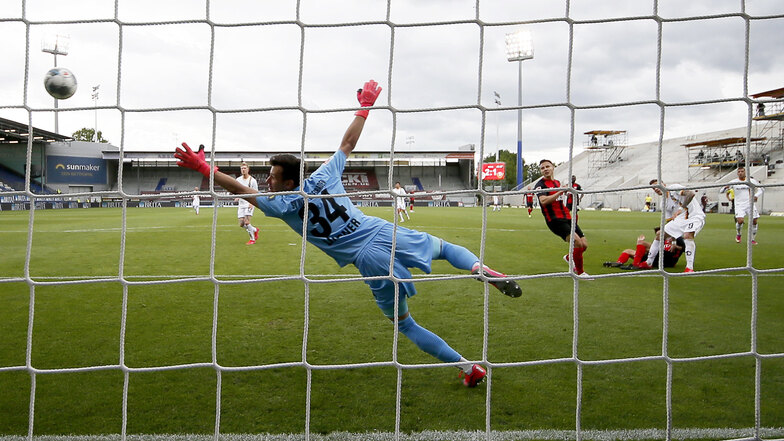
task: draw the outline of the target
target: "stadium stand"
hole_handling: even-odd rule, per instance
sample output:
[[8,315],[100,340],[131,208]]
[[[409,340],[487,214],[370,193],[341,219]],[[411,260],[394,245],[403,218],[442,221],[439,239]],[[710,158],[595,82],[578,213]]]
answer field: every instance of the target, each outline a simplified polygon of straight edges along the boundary
[[[203,190],[207,190],[210,185],[202,186],[202,178],[179,168],[161,167],[125,167],[123,170],[123,190],[130,193],[140,194],[144,193],[159,192],[192,191],[196,186]],[[112,189],[117,191],[118,187],[116,183]]]
[[[624,147],[620,160],[599,165],[593,155],[597,154],[595,149],[588,149],[576,155],[572,162],[572,171],[585,191],[594,192],[585,195],[581,205],[588,207],[600,201],[603,206],[613,209],[626,208],[637,211],[642,209],[646,195],[653,193],[647,188],[620,193],[621,189],[647,185],[650,180],[658,176],[658,141]],[[706,187],[698,191],[706,193],[710,201],[725,201],[724,195],[719,193],[724,183],[734,178],[738,160],[733,156],[723,163],[724,153],[716,164],[705,165],[704,173],[694,173],[692,165],[700,146],[711,145],[714,149],[728,146],[733,155],[741,143],[745,147],[746,126],[733,129],[663,140],[662,148],[662,180],[666,183],[678,183],[684,185]],[[753,136],[752,142],[763,143],[752,148],[751,176],[764,185],[784,184],[783,170],[776,174],[777,167],[784,167],[784,150],[781,136]],[[784,205],[784,194],[779,186],[766,190],[761,208],[762,212],[779,211]],[[562,182],[569,182],[569,161],[556,168],[556,178]],[[753,141],[760,138],[765,140]]]
[[[784,100],[784,87],[751,95],[751,99],[760,100],[756,105],[750,132],[747,126],[731,129],[662,140],[662,179],[665,184],[672,183],[700,187],[699,192],[705,192],[710,202],[717,202],[720,210],[729,211],[730,207],[721,191],[724,184],[736,177],[736,170],[739,165],[749,164],[751,176],[767,187],[759,206],[762,213],[784,210]],[[626,131],[594,130],[585,133],[588,137],[583,144],[585,150],[575,155],[572,161],[557,166],[555,177],[562,182],[569,182],[570,167],[585,191],[594,192],[585,195],[582,202],[583,207],[602,206],[617,210],[623,208],[639,211],[644,204],[645,196],[652,193],[648,188],[624,192],[618,190],[648,185],[649,180],[658,177],[659,151],[657,141],[630,146],[626,145]]]
[[[10,191],[25,191],[25,180],[24,176],[10,169],[0,165],[0,181],[2,181],[2,190],[10,189]],[[51,194],[56,193],[52,189],[42,185],[34,178],[30,183],[30,190],[36,194]]]

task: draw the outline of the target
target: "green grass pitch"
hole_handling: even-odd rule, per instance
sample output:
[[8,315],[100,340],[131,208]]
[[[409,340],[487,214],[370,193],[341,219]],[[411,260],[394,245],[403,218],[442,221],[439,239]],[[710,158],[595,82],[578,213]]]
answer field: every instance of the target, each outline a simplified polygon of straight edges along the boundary
[[[213,361],[213,326],[217,364],[228,369],[220,374],[220,432],[225,433],[302,433],[306,426],[306,389],[310,381],[310,432],[394,432],[398,370],[391,366],[320,369],[332,365],[389,362],[393,356],[393,327],[377,308],[364,282],[354,280],[308,284],[283,277],[300,275],[301,238],[280,221],[257,213],[253,222],[261,228],[259,243],[246,247],[247,234],[237,226],[235,208],[219,209],[213,259],[212,234],[213,209],[204,208],[199,216],[184,208],[131,208],[125,217],[127,236],[122,240],[123,212],[119,209],[78,209],[35,211],[30,257],[27,263],[29,212],[0,212],[0,435],[27,435],[32,377],[26,369],[30,310],[34,312],[29,357],[32,368],[46,371],[35,376],[34,435],[121,433],[124,377],[120,362],[133,369],[128,376],[127,434],[178,433],[211,434],[215,430],[218,375],[213,367],[187,367]],[[681,276],[685,257],[668,278],[623,271],[623,276],[576,282],[564,274],[567,245],[548,231],[538,210],[531,219],[523,209],[486,212],[485,263],[519,278],[525,295],[513,300],[471,279],[422,281],[410,303],[412,315],[469,359],[505,364],[492,369],[489,422],[493,431],[575,429],[579,374],[572,352],[582,361],[580,428],[600,430],[666,428],[668,364],[659,357],[665,349],[672,359],[672,426],[678,428],[746,428],[755,426],[755,373],[759,362],[759,415],[761,427],[784,427],[784,272],[753,273],[747,270]],[[471,390],[460,385],[454,366],[402,369],[399,430],[406,432],[461,430],[486,430],[487,383]],[[633,245],[640,232],[651,237],[660,213],[580,212],[580,225],[587,237],[586,270],[592,274],[621,274],[600,265]],[[480,208],[419,208],[403,226],[422,230],[480,253],[483,215]],[[732,215],[711,214],[697,240],[696,270],[746,267],[748,245],[735,243]],[[757,244],[753,249],[753,267],[758,270],[782,268],[784,218],[762,217]],[[353,266],[342,268],[310,245],[304,259],[304,273],[316,280],[357,276]],[[397,360],[406,365],[437,363],[400,335]],[[442,261],[433,263],[434,276],[463,274]],[[371,208],[365,212],[392,220],[392,208]],[[188,279],[212,275],[219,281],[217,298],[213,281]],[[285,364],[303,362],[303,355],[315,370]],[[37,284],[34,289],[24,280],[26,269]],[[126,292],[117,278],[121,271],[128,283]],[[623,363],[597,362],[633,358]]]

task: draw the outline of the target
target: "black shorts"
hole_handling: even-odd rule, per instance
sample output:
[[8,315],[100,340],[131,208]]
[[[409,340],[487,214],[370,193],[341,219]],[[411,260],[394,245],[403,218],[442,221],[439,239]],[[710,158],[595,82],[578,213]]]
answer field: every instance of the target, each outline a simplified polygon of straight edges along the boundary
[[533,200],[529,201],[526,201],[526,207],[531,208],[533,207]]
[[[571,234],[571,220],[565,219],[555,219],[549,222],[546,222],[549,229],[555,234],[560,237],[564,240],[568,240]],[[575,225],[575,232],[580,238],[584,237],[584,235],[579,226],[580,225]]]

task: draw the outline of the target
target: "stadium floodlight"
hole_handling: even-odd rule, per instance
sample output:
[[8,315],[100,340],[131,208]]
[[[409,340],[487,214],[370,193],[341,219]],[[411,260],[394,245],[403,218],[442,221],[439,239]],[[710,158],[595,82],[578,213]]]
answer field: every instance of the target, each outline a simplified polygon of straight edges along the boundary
[[[53,37],[49,37],[44,39],[41,44],[41,51],[47,53],[54,55],[54,67],[58,67],[57,59],[57,55],[61,55],[65,56],[68,55],[70,37],[66,35],[59,35],[59,34]],[[55,133],[59,133],[58,106],[58,99],[54,98]]]
[[100,84],[97,85],[92,87],[92,93],[91,98],[93,99],[94,103],[95,110],[94,131],[95,142],[99,142],[98,138],[97,123],[97,101],[99,97],[99,92]]
[[532,36],[531,32],[525,29],[521,29],[514,32],[506,34],[506,52],[508,61],[521,61],[534,58],[534,54]]
[[518,62],[518,132],[517,155],[517,173],[516,188],[521,188],[523,181],[522,139],[522,61],[532,59],[534,55],[532,36],[530,31],[524,29],[520,29],[514,32],[506,34],[506,53],[508,61],[513,62]]
[[[499,139],[500,127],[500,113],[496,113],[496,123],[497,128],[496,139],[496,159],[495,157],[496,162],[499,162],[500,152],[500,143]],[[494,100],[495,104],[500,108],[502,104],[500,95],[497,91],[493,91],[495,99]]]

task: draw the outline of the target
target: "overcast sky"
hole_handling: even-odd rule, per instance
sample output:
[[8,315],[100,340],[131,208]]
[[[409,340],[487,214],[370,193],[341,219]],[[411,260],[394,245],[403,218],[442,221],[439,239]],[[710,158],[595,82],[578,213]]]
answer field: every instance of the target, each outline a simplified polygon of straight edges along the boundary
[[[600,106],[656,100],[658,24],[651,17],[656,3],[662,22],[660,98],[665,104],[743,98],[745,85],[749,94],[784,87],[784,61],[780,49],[784,26],[784,0],[751,0],[737,0],[575,0],[568,3],[554,0],[392,0],[388,2],[369,0],[299,0],[273,0],[177,0],[119,0],[116,12],[114,0],[26,0],[0,0],[0,37],[4,59],[0,66],[0,117],[26,122],[29,116],[23,105],[32,109],[33,125],[54,132],[53,100],[43,89],[43,76],[54,64],[53,55],[41,52],[41,44],[59,34],[69,36],[68,56],[58,56],[58,65],[72,70],[80,85],[74,97],[59,102],[59,132],[68,135],[81,128],[96,125],[108,140],[126,150],[170,150],[180,143],[213,145],[219,150],[264,151],[299,151],[304,136],[306,151],[335,150],[353,112],[336,110],[357,106],[355,90],[372,77],[385,89],[376,104],[395,108],[372,111],[358,148],[370,150],[454,150],[470,143],[490,154],[498,148],[515,150],[517,142],[517,109],[496,111],[493,92],[499,92],[503,108],[517,105],[518,63],[506,61],[504,35],[524,26],[533,36],[535,57],[523,62],[523,106],[534,106],[523,110],[523,155],[528,162],[547,157],[560,162],[569,159],[572,112],[568,106]],[[630,145],[658,140],[661,111],[655,103],[575,110],[574,155],[582,151],[588,130],[627,130]],[[666,107],[664,138],[744,126],[750,109],[742,101]],[[747,21],[749,25],[748,82],[744,84]],[[97,113],[91,95],[95,85],[100,87]],[[425,109],[473,106],[473,108],[435,111]],[[211,109],[169,110],[173,108],[202,106]],[[751,18],[723,16],[744,12]],[[482,22],[443,24],[478,19]],[[573,37],[570,70],[570,29]],[[313,112],[303,116],[298,106]]]

